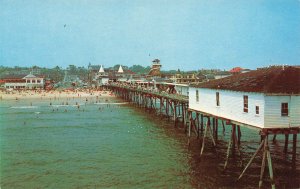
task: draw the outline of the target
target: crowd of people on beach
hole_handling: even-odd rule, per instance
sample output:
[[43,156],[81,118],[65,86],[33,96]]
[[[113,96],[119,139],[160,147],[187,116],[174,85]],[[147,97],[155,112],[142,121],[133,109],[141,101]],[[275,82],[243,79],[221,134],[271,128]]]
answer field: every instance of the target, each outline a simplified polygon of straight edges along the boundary
[[82,98],[80,97],[86,98],[91,97],[110,96],[114,95],[109,91],[100,89],[80,89],[72,90],[68,89],[62,90],[43,90],[37,89],[39,90],[26,90],[0,91],[0,100],[7,100],[34,99],[43,99],[47,98],[51,100],[51,99],[68,98]]
[[[113,109],[121,107],[117,103],[113,103],[115,102],[113,93],[109,90],[99,89],[80,89],[76,90],[29,90],[9,91],[1,92],[0,96],[1,100],[20,101],[28,103],[27,107],[30,108],[30,107],[35,108],[40,102],[47,103],[51,112],[67,112],[76,110],[79,111],[84,112],[89,109],[85,106],[92,104],[98,105],[97,110],[101,112],[108,109],[108,110],[113,111]],[[39,117],[38,112],[36,116]]]

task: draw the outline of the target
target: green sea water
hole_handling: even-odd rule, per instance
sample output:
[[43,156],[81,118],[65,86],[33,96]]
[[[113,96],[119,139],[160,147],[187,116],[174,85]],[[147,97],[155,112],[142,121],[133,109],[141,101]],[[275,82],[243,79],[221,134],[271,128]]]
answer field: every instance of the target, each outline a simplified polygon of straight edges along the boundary
[[[189,173],[189,154],[181,141],[166,133],[165,128],[160,126],[163,122],[155,121],[144,114],[126,104],[109,104],[117,101],[109,98],[109,102],[99,101],[103,104],[95,104],[95,99],[91,99],[87,102],[83,99],[68,99],[68,105],[62,105],[66,99],[51,101],[51,106],[48,100],[40,100],[0,101],[0,117],[1,121],[0,134],[1,164],[1,179],[0,183],[2,189],[11,188],[191,188]],[[80,104],[79,110],[75,103]]]
[[[89,98],[18,100],[0,100],[0,189],[7,189],[30,188],[28,189],[43,188],[59,189],[72,188],[182,188],[258,188],[262,154],[255,158],[253,163],[242,179],[236,183],[236,179],[259,145],[260,139],[257,130],[242,127],[241,156],[230,156],[228,167],[227,171],[223,170],[227,149],[227,144],[231,131],[227,125],[225,133],[219,126],[219,135],[216,149],[210,140],[206,139],[204,154],[200,157],[200,153],[202,138],[198,139],[194,134],[188,147],[187,138],[183,128],[175,127],[173,122],[164,117],[127,103],[117,98],[105,98],[99,99]],[[299,156],[300,146],[298,138],[297,145],[297,155],[296,170],[291,170],[291,154],[292,146],[290,142],[287,155],[283,153],[284,137],[278,136],[276,142],[269,142],[271,151],[276,187],[281,188],[300,188],[300,165]],[[266,167],[263,188],[270,188],[270,181]]]

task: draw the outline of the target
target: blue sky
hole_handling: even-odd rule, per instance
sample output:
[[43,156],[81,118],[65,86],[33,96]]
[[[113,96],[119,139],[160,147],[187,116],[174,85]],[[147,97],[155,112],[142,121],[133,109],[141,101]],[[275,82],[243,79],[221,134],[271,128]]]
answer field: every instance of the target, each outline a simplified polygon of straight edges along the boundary
[[204,68],[212,68],[229,69],[236,66],[253,69],[274,64],[300,65],[300,0],[294,0],[142,0],[48,0],[39,1],[25,0],[0,0],[0,65],[7,66],[30,66],[53,67],[57,66],[66,67],[71,64],[79,66],[87,66],[89,62],[93,64],[102,64],[107,67],[119,64],[130,66],[134,64],[139,64],[145,66],[151,65],[151,59],[160,58],[164,70],[176,69],[187,70],[194,70]]

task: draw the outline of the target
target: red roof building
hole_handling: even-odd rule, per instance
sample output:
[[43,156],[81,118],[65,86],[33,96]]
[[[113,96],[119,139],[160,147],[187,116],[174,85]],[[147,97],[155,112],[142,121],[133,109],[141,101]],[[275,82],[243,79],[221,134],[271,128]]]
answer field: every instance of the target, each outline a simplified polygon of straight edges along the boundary
[[232,68],[229,72],[233,74],[238,73],[242,73],[240,72],[244,69],[240,67],[234,67],[236,68]]
[[8,89],[29,89],[44,88],[44,76],[37,76],[30,74],[26,75],[10,75],[6,76],[3,78],[2,79],[4,82],[4,87]]

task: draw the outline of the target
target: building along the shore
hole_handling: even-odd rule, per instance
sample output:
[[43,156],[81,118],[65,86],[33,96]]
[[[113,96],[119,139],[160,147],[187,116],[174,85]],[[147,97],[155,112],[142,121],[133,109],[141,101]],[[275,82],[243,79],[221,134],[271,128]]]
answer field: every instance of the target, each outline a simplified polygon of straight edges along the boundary
[[121,65],[120,64],[117,72],[115,72],[116,79],[117,77],[117,81],[124,82],[128,80],[128,78],[127,78],[123,69]]
[[154,78],[155,80],[155,77],[161,77],[161,71],[160,71],[162,64],[161,66],[160,61],[159,59],[155,59],[152,61],[152,65],[151,69],[148,74],[148,78],[152,78],[152,79]]
[[179,72],[177,73],[170,78],[174,83],[186,84],[200,82],[204,80],[205,78],[205,76],[201,74],[197,74],[196,72],[191,72],[181,73]]
[[44,89],[44,77],[42,76],[36,76],[30,73],[31,74],[25,75],[9,75],[1,79],[4,81],[4,88],[9,89]]
[[108,74],[109,82],[127,82],[131,80],[131,78],[136,74],[127,68],[123,68],[120,64],[118,70],[116,70],[112,69],[108,70]]
[[109,79],[107,71],[106,73],[103,67],[103,65],[101,65],[99,70],[98,73],[97,77],[98,83],[100,86],[108,84]]
[[248,125],[260,128],[281,128],[300,127],[300,69],[295,67],[273,67],[269,68],[265,68],[236,75],[195,85],[191,85],[189,88],[189,108],[192,110],[220,118],[234,121],[238,124],[244,125]]

